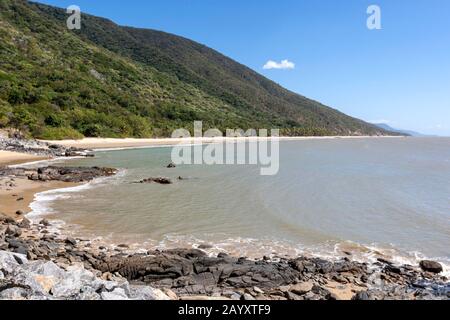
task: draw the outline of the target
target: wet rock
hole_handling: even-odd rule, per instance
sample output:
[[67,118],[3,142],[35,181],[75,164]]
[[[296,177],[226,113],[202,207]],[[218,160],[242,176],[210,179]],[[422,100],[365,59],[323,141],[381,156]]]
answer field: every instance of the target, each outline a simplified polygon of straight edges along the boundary
[[77,241],[73,238],[70,237],[65,240],[66,243],[71,245],[74,246],[77,244]]
[[14,224],[15,222],[16,221],[12,218],[2,213],[0,213],[0,221],[1,223],[10,224]]
[[106,177],[114,175],[117,173],[117,170],[112,168],[88,167],[62,167],[48,166],[50,167],[39,168],[37,171],[38,176],[38,180],[47,181],[54,181],[71,182],[75,183],[84,182],[90,181],[96,178],[102,177]]
[[166,167],[169,168],[176,168],[176,164],[172,162]]
[[49,226],[51,225],[49,221],[47,219],[43,219],[38,223],[41,225],[45,226]]
[[29,229],[31,225],[31,224],[30,220],[24,217],[20,223],[19,222],[18,227],[22,228],[23,229]]
[[425,271],[438,274],[439,272],[440,274],[443,270],[443,268],[441,264],[434,261],[424,260],[420,262],[420,267]]
[[197,247],[200,249],[209,249],[213,248],[213,246],[209,244],[201,244]]
[[142,184],[149,183],[155,183],[165,185],[171,184],[173,183],[169,178],[161,177],[158,177],[154,178],[149,178],[142,180],[138,182],[135,183],[139,183]]

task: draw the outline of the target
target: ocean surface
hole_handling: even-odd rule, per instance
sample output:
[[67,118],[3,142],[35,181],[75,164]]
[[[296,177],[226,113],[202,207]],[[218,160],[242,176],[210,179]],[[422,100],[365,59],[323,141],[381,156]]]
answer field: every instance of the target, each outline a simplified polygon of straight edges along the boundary
[[[71,160],[63,163],[72,166],[108,166],[122,169],[116,177],[97,180],[85,186],[39,194],[32,205],[33,215],[47,214],[51,218],[62,220],[75,232],[87,237],[136,244],[140,246],[165,248],[185,246],[211,245],[210,251],[224,251],[250,257],[293,255],[305,253],[327,256],[351,255],[356,259],[373,259],[382,256],[408,264],[425,257],[436,259],[448,266],[450,259],[450,138],[394,138],[370,139],[289,140],[280,143],[280,170],[277,176],[260,176],[260,167],[251,165],[183,165],[173,169],[165,168],[171,161],[171,147],[96,152],[96,158]],[[146,178],[160,176],[168,177],[174,180],[173,185],[145,184],[132,183]]]

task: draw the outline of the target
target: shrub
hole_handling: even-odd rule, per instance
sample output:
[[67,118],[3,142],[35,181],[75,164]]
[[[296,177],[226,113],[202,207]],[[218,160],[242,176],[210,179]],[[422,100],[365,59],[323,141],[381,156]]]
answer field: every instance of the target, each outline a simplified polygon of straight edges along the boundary
[[82,134],[75,130],[71,128],[61,127],[63,128],[46,127],[38,137],[38,138],[48,140],[53,140],[74,139],[81,139],[85,137]]

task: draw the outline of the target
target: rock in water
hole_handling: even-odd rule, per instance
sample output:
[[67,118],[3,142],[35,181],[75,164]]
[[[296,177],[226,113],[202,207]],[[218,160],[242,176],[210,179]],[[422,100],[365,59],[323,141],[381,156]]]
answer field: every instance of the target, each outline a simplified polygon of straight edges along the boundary
[[168,168],[176,168],[176,167],[175,163],[171,162],[167,167]]
[[168,178],[160,177],[156,177],[158,178],[150,178],[142,180],[136,183],[138,183],[142,184],[147,183],[156,183],[165,185],[174,183]]
[[443,268],[441,264],[434,261],[424,260],[420,262],[420,267],[425,271],[435,273],[437,274],[442,272],[443,270]]

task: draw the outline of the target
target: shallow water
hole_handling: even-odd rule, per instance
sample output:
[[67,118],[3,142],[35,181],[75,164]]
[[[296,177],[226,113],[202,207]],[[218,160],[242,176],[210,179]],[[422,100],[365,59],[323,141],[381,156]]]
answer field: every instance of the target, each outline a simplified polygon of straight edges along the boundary
[[[305,251],[333,254],[337,250],[365,254],[382,252],[386,254],[435,258],[445,262],[450,261],[450,138],[400,138],[396,139],[342,139],[291,141],[280,142],[280,170],[277,176],[261,176],[258,166],[212,166],[186,165],[171,169],[164,168],[170,161],[171,148],[156,148],[99,152],[94,159],[71,160],[67,165],[110,166],[123,169],[117,177],[99,180],[92,184],[67,192],[56,191],[40,195],[33,207],[37,211],[53,211],[52,216],[78,226],[78,231],[88,235],[97,235],[132,242],[147,241],[154,245],[173,246],[214,243],[217,249],[224,249],[236,254],[260,256],[274,252],[281,254],[294,254]],[[155,184],[132,184],[137,180],[156,176],[171,177],[176,183],[166,186]],[[177,181],[178,175],[189,179]]]

